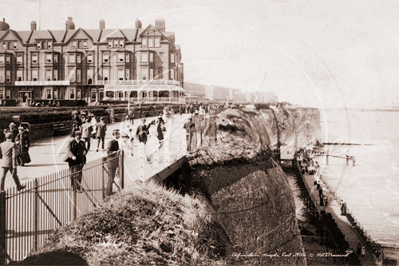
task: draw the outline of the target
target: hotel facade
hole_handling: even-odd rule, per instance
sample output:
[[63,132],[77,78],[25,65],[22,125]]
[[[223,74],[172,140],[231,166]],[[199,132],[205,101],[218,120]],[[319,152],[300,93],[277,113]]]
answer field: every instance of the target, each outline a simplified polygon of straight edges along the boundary
[[161,19],[155,21],[155,26],[150,25],[144,29],[140,20],[136,20],[135,28],[127,29],[106,29],[104,20],[100,20],[99,29],[88,29],[76,28],[71,17],[65,22],[65,30],[37,30],[35,21],[31,22],[31,31],[16,31],[11,29],[4,19],[0,24],[0,100],[14,99],[26,104],[35,100],[84,100],[88,103],[94,103],[102,100],[113,99],[140,101],[163,101],[184,102],[184,66],[181,53],[180,46],[175,44],[175,33],[165,31],[165,20]]

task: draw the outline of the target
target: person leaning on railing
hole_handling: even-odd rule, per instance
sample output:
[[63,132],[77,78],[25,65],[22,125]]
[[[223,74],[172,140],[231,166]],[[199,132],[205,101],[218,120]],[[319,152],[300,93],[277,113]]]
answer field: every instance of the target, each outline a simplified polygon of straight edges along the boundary
[[87,150],[85,144],[81,139],[82,134],[81,131],[75,131],[74,133],[75,137],[69,141],[67,149],[67,154],[63,161],[68,162],[69,167],[71,171],[71,176],[70,174],[72,190],[79,192],[82,192],[82,189],[80,185],[82,181],[82,171],[83,167],[86,162],[86,158]]
[[112,194],[112,188],[115,176],[116,170],[118,168],[119,164],[119,146],[118,141],[120,137],[120,133],[119,129],[114,129],[112,133],[113,137],[113,139],[108,142],[106,146],[107,160],[108,175],[108,179],[106,191],[106,195],[109,196]]

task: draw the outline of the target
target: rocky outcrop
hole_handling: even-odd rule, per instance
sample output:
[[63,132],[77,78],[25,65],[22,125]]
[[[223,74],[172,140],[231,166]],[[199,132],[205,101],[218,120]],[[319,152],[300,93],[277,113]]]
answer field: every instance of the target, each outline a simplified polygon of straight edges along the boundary
[[288,109],[279,108],[259,111],[249,110],[229,109],[219,114],[216,120],[218,129],[218,142],[211,147],[203,147],[195,153],[189,155],[189,162],[192,172],[190,177],[187,181],[189,186],[199,188],[209,200],[215,211],[215,215],[218,221],[224,228],[229,237],[232,244],[231,249],[237,260],[242,263],[259,263],[267,265],[306,265],[306,260],[295,213],[295,205],[293,196],[286,177],[280,167],[272,158],[271,146],[276,144],[279,137],[280,143],[291,144],[298,148],[305,146],[310,143],[316,144],[320,136],[320,117],[317,109],[307,108]]

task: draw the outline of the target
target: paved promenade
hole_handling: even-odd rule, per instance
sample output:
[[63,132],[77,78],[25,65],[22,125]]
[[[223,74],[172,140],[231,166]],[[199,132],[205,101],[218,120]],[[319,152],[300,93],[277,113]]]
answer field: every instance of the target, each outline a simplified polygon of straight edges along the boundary
[[[68,169],[68,164],[62,161],[66,154],[66,150],[68,142],[71,138],[68,134],[67,136],[61,136],[48,138],[32,141],[30,149],[31,163],[24,166],[18,166],[17,171],[22,184],[35,178],[40,177],[57,172],[64,169]],[[182,116],[175,114],[171,120],[167,122],[166,127],[170,132],[172,137],[175,136],[180,135],[184,123],[190,115],[184,113]],[[135,171],[134,165],[138,158],[138,141],[136,138],[134,141],[133,158],[126,154],[125,164],[127,173]],[[90,150],[87,155],[87,161],[93,161],[101,158],[103,149],[99,149],[99,152],[96,152],[97,144],[97,139],[92,139]],[[113,129],[121,129],[126,128],[122,122],[117,122],[119,123],[107,124],[107,130],[105,140],[105,144],[112,138],[112,133]],[[5,188],[16,186],[9,172],[6,179]],[[135,133],[138,125],[141,123],[139,119],[134,119],[133,132]],[[153,170],[151,165],[146,164],[146,172]],[[153,117],[148,117],[146,122],[148,123],[157,118]],[[152,150],[154,148],[147,144],[147,152]],[[170,146],[178,144],[174,143],[179,139],[173,139]],[[124,183],[128,186],[129,177]],[[172,150],[177,147],[171,147]],[[177,132],[180,134],[175,134]]]

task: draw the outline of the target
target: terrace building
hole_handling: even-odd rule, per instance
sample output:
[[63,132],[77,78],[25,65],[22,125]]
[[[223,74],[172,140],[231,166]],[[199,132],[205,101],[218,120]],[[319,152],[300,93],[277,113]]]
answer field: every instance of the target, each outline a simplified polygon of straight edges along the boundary
[[184,71],[180,46],[175,44],[175,33],[165,31],[165,21],[161,19],[155,21],[155,26],[150,25],[146,28],[142,28],[141,20],[136,20],[135,28],[127,29],[106,29],[104,20],[100,20],[99,29],[76,29],[73,21],[70,16],[65,24],[65,30],[36,30],[36,22],[31,22],[31,31],[13,31],[4,20],[0,23],[0,100],[7,99],[17,99],[26,104],[33,100],[84,100],[88,103],[93,103],[106,99],[116,99],[138,101],[184,101],[184,91],[183,87]]

